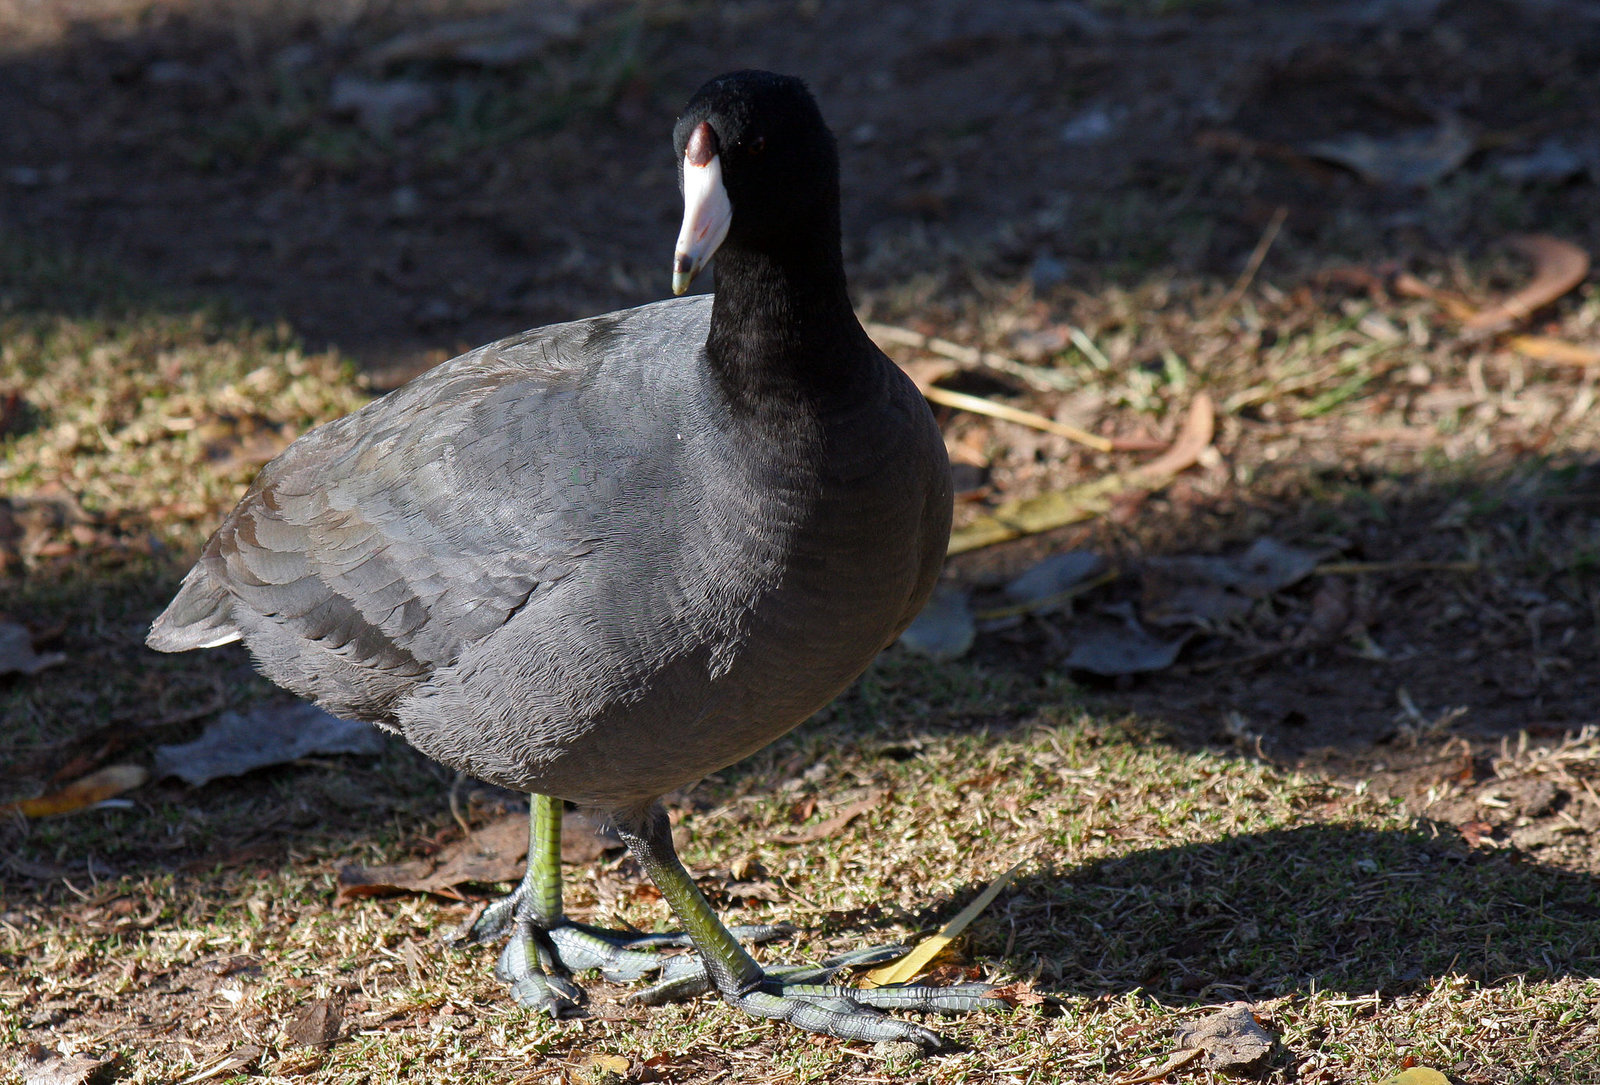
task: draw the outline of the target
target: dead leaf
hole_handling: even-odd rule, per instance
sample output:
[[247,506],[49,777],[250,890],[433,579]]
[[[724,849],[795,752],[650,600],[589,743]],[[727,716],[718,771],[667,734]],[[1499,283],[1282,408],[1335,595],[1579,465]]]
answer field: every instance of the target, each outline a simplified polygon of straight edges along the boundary
[[1183,556],[1148,559],[1141,568],[1141,614],[1152,623],[1163,625],[1184,623],[1207,624],[1223,621],[1247,612],[1255,601],[1295,583],[1315,571],[1322,554],[1284,544],[1270,538],[1259,538],[1241,554],[1230,556]]
[[595,862],[608,852],[621,850],[624,845],[607,819],[581,811],[567,811],[563,817],[561,843],[562,862],[577,865],[585,865]]
[[1152,490],[1165,485],[1172,477],[1194,465],[1213,441],[1215,425],[1215,409],[1211,398],[1206,392],[1197,393],[1191,404],[1178,437],[1165,453],[1131,472],[1131,477],[1141,486]]
[[1178,438],[1165,453],[1141,467],[1063,490],[1004,503],[991,512],[952,532],[947,553],[956,554],[1094,518],[1109,512],[1116,497],[1130,490],[1156,490],[1166,485],[1175,475],[1193,465],[1210,444],[1214,433],[1214,406],[1209,396],[1202,392],[1195,397]]
[[225,711],[194,743],[157,747],[153,763],[156,777],[176,776],[197,787],[219,778],[242,775],[253,770],[294,761],[313,754],[376,754],[384,749],[384,739],[370,724],[339,719],[309,703],[267,705],[245,714]]
[[[469,837],[442,848],[433,856],[397,864],[369,867],[352,864],[340,869],[339,901],[404,893],[427,893],[457,900],[464,899],[456,887],[467,884],[493,884],[520,880],[526,868],[529,826],[526,813],[516,813],[497,820],[473,832]],[[623,847],[607,822],[578,811],[565,814],[562,829],[562,861],[577,865],[589,864],[606,852]]]
[[103,1075],[102,1071],[116,1063],[116,1058],[97,1058],[83,1054],[64,1056],[55,1050],[36,1043],[26,1049],[20,1061],[23,1085],[86,1085]]
[[1074,624],[1071,631],[1071,647],[1062,661],[1063,668],[1111,677],[1164,670],[1172,665],[1192,634],[1186,633],[1172,641],[1163,641],[1150,634],[1129,613],[1118,623],[1094,620]]
[[867,973],[862,980],[863,986],[872,987],[906,983],[920,976],[930,963],[981,914],[1004,888],[1022,864],[1020,862],[992,881],[988,887],[935,935],[916,946],[910,953],[887,965]]
[[1583,366],[1600,366],[1600,348],[1588,347],[1552,337],[1533,335],[1510,336],[1504,344],[1518,353],[1536,360],[1553,363]]
[[1442,1072],[1427,1067],[1417,1066],[1405,1070],[1398,1074],[1383,1080],[1377,1085],[1451,1085],[1448,1078]]
[[1446,114],[1435,128],[1405,131],[1391,136],[1377,137],[1355,132],[1308,144],[1304,147],[1308,154],[1346,167],[1374,186],[1425,187],[1440,181],[1461,166],[1477,147],[1477,139],[1464,122],[1454,114]]
[[344,999],[340,994],[317,999],[303,1007],[293,1020],[285,1028],[285,1034],[289,1042],[297,1046],[323,1048],[331,1046],[338,1036],[342,1022]]
[[625,1056],[615,1055],[601,1055],[595,1057],[589,1064],[589,1071],[592,1077],[601,1080],[609,1078],[619,1078],[627,1075],[631,1067],[631,1060]]
[[947,661],[960,658],[971,648],[976,632],[975,622],[965,590],[953,585],[940,585],[935,590],[928,603],[901,635],[899,643],[911,651],[937,661]]
[[1463,838],[1469,847],[1494,846],[1493,835],[1496,831],[1495,826],[1485,821],[1475,820],[1460,824],[1459,830]]
[[15,673],[33,675],[46,668],[63,663],[66,659],[65,654],[60,652],[36,653],[33,647],[32,635],[26,627],[14,622],[0,620],[0,675]]
[[1211,1069],[1228,1072],[1243,1071],[1259,1063],[1271,1054],[1275,1037],[1260,1025],[1248,1003],[1237,1003],[1227,1008],[1185,1025],[1178,1030],[1177,1043],[1186,1048],[1200,1048],[1206,1053],[1206,1065]]
[[108,766],[78,779],[55,791],[33,798],[0,805],[0,812],[16,811],[27,817],[38,818],[68,813],[93,806],[109,798],[143,785],[149,778],[150,773],[141,766],[124,764]]
[[1502,330],[1569,292],[1585,279],[1590,266],[1590,258],[1587,252],[1572,243],[1546,235],[1523,235],[1508,239],[1507,245],[1534,264],[1534,277],[1530,282],[1503,301],[1464,320],[1463,328],[1469,332],[1486,333]]
[[428,893],[462,900],[455,887],[468,883],[489,884],[519,880],[524,871],[528,847],[528,821],[526,815],[510,815],[473,832],[470,836],[443,849],[434,857],[381,867],[344,866],[339,873],[339,900],[408,892]]
[[991,988],[988,993],[988,997],[1000,999],[1013,1007],[1040,1005],[1046,1003],[1047,999],[1024,981]]
[[1006,596],[1015,603],[1032,603],[1058,595],[1083,581],[1099,575],[1105,570],[1107,564],[1103,556],[1087,551],[1069,551],[1046,558],[1006,584],[1003,589]]
[[876,792],[843,808],[834,816],[818,824],[794,833],[777,835],[770,838],[775,842],[782,844],[805,844],[832,837],[861,815],[879,806],[883,798],[883,792]]
[[354,899],[378,896],[386,896],[409,892],[430,893],[456,900],[465,899],[449,887],[434,885],[429,877],[437,864],[432,859],[420,859],[403,863],[369,867],[351,863],[340,868],[338,875],[340,884],[337,900],[344,902]]
[[1310,615],[1293,640],[1296,647],[1315,647],[1328,645],[1337,641],[1350,626],[1355,614],[1353,594],[1349,580],[1331,576],[1320,583],[1312,598]]

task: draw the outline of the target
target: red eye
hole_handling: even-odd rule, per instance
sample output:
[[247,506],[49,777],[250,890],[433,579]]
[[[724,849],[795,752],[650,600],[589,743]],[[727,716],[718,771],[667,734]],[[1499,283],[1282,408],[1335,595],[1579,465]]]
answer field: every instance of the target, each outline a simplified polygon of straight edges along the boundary
[[747,153],[751,155],[757,155],[763,152],[766,145],[766,141],[764,136],[758,135],[749,141],[747,145]]

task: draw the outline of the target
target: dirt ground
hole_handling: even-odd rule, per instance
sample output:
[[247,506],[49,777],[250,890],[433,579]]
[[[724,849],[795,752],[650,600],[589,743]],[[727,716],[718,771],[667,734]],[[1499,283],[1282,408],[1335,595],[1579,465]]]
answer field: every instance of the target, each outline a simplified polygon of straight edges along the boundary
[[[1173,666],[1145,675],[1074,677],[1098,711],[1156,721],[1180,747],[1217,747],[1369,787],[1469,836],[1516,844],[1569,871],[1600,876],[1600,797],[1539,791],[1563,749],[1600,721],[1600,432],[1592,407],[1600,365],[1542,360],[1507,347],[1507,330],[1600,350],[1600,296],[1594,277],[1502,333],[1466,334],[1450,303],[1487,307],[1531,276],[1507,239],[1535,232],[1600,251],[1600,9],[1582,0],[1384,0],[1256,5],[1225,0],[656,2],[443,0],[162,2],[0,0],[0,238],[90,256],[179,308],[212,303],[357,360],[379,390],[461,350],[523,328],[662,298],[679,210],[668,138],[673,113],[704,77],[736,67],[774,68],[806,77],[841,140],[847,268],[863,315],[1069,375],[1050,388],[978,368],[944,382],[1153,450],[1171,441],[1198,386],[1219,403],[1217,439],[1196,467],[1156,494],[1121,497],[1096,520],[953,558],[948,578],[991,606],[1004,579],[1053,552],[1086,547],[1113,559],[1126,575],[1077,606],[1080,618],[1151,600],[1142,562],[1157,555],[1233,553],[1267,536],[1352,568],[1305,579],[1240,617],[1202,626]],[[945,409],[940,416],[964,485],[960,518],[1135,464],[1151,453],[1095,452],[1056,437]],[[981,666],[1028,676],[1056,670],[1072,634],[1072,613],[982,625],[972,657]],[[1529,765],[1529,746],[1557,752],[1535,774],[1497,773],[1496,763]],[[64,293],[63,313],[94,304]]]

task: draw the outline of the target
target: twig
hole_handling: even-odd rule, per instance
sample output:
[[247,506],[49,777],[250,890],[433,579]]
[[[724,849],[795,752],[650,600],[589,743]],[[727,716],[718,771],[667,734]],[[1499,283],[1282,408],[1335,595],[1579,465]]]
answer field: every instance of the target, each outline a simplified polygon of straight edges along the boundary
[[1286,206],[1280,206],[1276,210],[1251,254],[1244,270],[1210,315],[1210,320],[1217,320],[1240,301],[1249,288],[1286,220],[1288,210]]
[[956,554],[1094,518],[1111,509],[1112,501],[1121,493],[1156,490],[1167,485],[1174,476],[1196,463],[1214,438],[1215,408],[1207,392],[1196,394],[1176,440],[1166,452],[1143,465],[1125,473],[1109,475],[1065,490],[1009,501],[952,532],[947,553]]
[[1016,423],[1059,435],[1101,452],[1111,452],[1116,447],[1112,441],[1042,415],[991,401],[983,398],[930,385],[922,390],[924,395],[931,402]]
[[1541,361],[1580,366],[1600,366],[1600,349],[1567,342],[1554,337],[1533,335],[1516,335],[1508,338],[1504,343],[1519,354]]
[[1043,367],[1030,365],[998,354],[959,344],[949,340],[917,332],[907,328],[875,322],[865,322],[864,327],[870,336],[881,345],[886,344],[912,347],[942,356],[968,367],[986,368],[1015,377],[1036,390],[1069,391],[1075,382],[1070,375]]
[[974,612],[973,618],[980,621],[990,621],[1022,615],[1056,606],[1116,580],[1119,575],[1118,570],[1112,569],[1096,577],[1078,583],[1062,591],[1021,603]]
[[464,773],[457,772],[448,794],[448,806],[453,819],[466,837],[471,837],[471,829],[461,809],[460,800],[460,791],[467,778]]
[[1481,568],[1481,563],[1474,561],[1428,561],[1424,560],[1402,561],[1385,562],[1333,562],[1320,564],[1312,571],[1316,575],[1350,575],[1374,573],[1437,571],[1444,572],[1478,572]]

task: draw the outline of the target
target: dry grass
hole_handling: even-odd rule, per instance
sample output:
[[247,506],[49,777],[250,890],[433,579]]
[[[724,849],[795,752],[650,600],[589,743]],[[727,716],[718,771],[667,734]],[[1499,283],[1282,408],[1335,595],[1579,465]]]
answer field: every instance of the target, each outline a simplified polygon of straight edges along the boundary
[[[1247,998],[1279,1038],[1267,1082],[1376,1082],[1414,1060],[1476,1085],[1600,1083],[1600,758],[1584,676],[1595,662],[1600,593],[1591,465],[1600,449],[1594,370],[1536,363],[1459,332],[1429,301],[1402,297],[1280,237],[1264,273],[1230,296],[1231,278],[1127,273],[1036,291],[984,247],[935,258],[911,232],[884,238],[865,274],[867,314],[1017,356],[1058,376],[1055,393],[972,377],[974,389],[1109,436],[1167,438],[1194,391],[1209,390],[1223,408],[1215,454],[1168,491],[1092,527],[959,564],[958,575],[982,583],[1048,549],[1088,541],[1120,553],[1213,549],[1271,531],[1364,560],[1473,561],[1476,577],[1351,578],[1376,635],[1279,658],[1259,671],[1218,665],[1127,690],[1083,690],[1049,668],[1040,626],[985,637],[974,660],[937,667],[891,653],[816,723],[673,801],[691,836],[684,858],[732,918],[795,921],[806,934],[765,954],[808,958],[933,930],[1013,862],[1025,865],[949,963],[1045,996],[1011,1014],[942,1024],[953,1050],[928,1057],[874,1050],[748,1021],[710,1000],[653,1011],[628,1007],[596,980],[589,1016],[556,1024],[513,1007],[489,972],[492,954],[442,946],[469,908],[433,898],[335,902],[338,867],[421,854],[453,839],[448,775],[399,746],[373,761],[301,763],[196,790],[158,781],[117,806],[0,827],[0,1041],[113,1057],[118,1081],[301,1080],[359,1085],[404,1081],[1115,1082],[1163,1063],[1180,1023],[1217,1004]],[[36,792],[95,763],[147,761],[154,745],[188,738],[214,711],[274,696],[233,649],[171,659],[144,651],[141,634],[208,530],[262,461],[317,421],[348,411],[367,394],[339,357],[304,353],[287,333],[149,296],[93,266],[0,242],[0,388],[24,403],[0,442],[0,483],[15,530],[0,539],[5,610],[68,660],[34,678],[0,677],[5,798]],[[991,496],[1023,497],[1127,463],[1053,437],[955,413],[943,420],[953,451],[987,470]],[[1297,684],[1298,675],[1378,661],[1403,684],[1381,747],[1275,754],[1292,727],[1267,718],[1267,701],[1342,718],[1348,690]],[[615,856],[569,872],[569,907],[580,917],[652,928],[670,921],[656,894]],[[1413,266],[1434,287],[1487,301],[1524,274],[1508,257]],[[1600,294],[1591,282],[1545,317],[1543,332],[1591,345],[1600,334]],[[285,1030],[319,998],[344,1000],[341,1039],[326,1051],[296,1045]],[[1468,674],[1523,667],[1472,704],[1509,738],[1456,726]],[[810,845],[775,842],[871,794],[879,807]],[[1258,717],[1235,722],[1212,689],[1231,689]],[[467,815],[481,822],[503,797],[479,792]],[[1212,1078],[1196,1063],[1172,1080]]]

